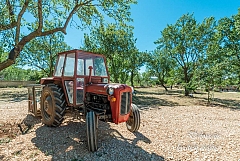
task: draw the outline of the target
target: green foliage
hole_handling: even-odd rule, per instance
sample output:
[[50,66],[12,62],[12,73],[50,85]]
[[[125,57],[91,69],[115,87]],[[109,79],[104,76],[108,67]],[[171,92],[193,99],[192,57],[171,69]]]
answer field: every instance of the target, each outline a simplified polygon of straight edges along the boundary
[[[39,71],[30,69],[24,69],[21,67],[17,66],[17,64],[15,64],[1,71],[0,72],[0,80],[12,81],[16,80],[31,81],[40,81],[40,78],[47,75],[45,75]],[[8,54],[6,53],[4,53],[0,55],[0,61],[5,59],[5,56],[6,58]]]
[[85,34],[84,49],[98,53],[104,54],[107,59],[109,71],[111,74],[111,81],[117,82],[126,83],[129,76],[129,71],[131,74],[131,80],[132,80],[136,71],[143,65],[142,53],[138,52],[135,46],[135,40],[133,36],[133,27],[122,23],[123,24],[109,24],[106,26],[102,24],[99,28],[94,28],[89,35]]
[[222,62],[226,62],[224,68],[222,68],[226,73],[227,77],[233,78],[238,80],[238,84],[240,84],[240,52],[239,54],[240,46],[240,36],[239,27],[240,13],[240,9],[238,13],[238,14],[233,16],[229,18],[223,18],[219,20],[216,34],[218,39],[219,49],[219,53],[221,53],[218,57]]
[[130,73],[130,82],[132,87],[134,87],[134,78],[137,77],[137,83],[141,82],[140,81],[139,74],[140,67],[142,67],[146,61],[147,57],[147,53],[145,52],[140,52],[135,49],[129,56],[128,58],[129,60],[127,68],[128,66]]
[[213,36],[215,24],[215,20],[211,17],[206,19],[200,24],[196,21],[193,15],[187,14],[179,18],[174,25],[168,25],[161,33],[162,37],[158,39],[155,43],[159,45],[158,48],[166,51],[165,54],[175,60],[177,64],[177,68],[181,71],[180,75],[177,75],[177,77],[183,78],[181,83],[185,88],[185,95],[189,95],[189,90],[193,88],[193,85],[191,81],[199,64],[199,60],[205,57],[207,47]]
[[41,77],[43,76],[39,73],[39,71],[28,69],[23,69],[16,66],[12,66],[8,68],[1,71],[0,74],[1,80],[10,81],[16,81],[20,80],[25,81],[37,81],[39,82]]
[[151,72],[151,76],[156,76],[158,79],[159,84],[162,85],[167,91],[167,89],[166,85],[169,77],[170,77],[170,73],[173,68],[174,70],[174,63],[173,59],[170,58],[172,57],[169,57],[166,50],[162,49],[157,49],[150,53],[149,53],[147,61],[147,69],[150,74]]
[[70,50],[70,48],[64,41],[64,37],[62,33],[57,33],[43,37],[40,37],[33,40],[28,43],[25,47],[21,55],[20,54],[20,59],[19,64],[34,68],[42,72],[43,73],[42,75],[48,76],[52,76],[54,70],[55,64],[57,58],[57,54],[64,51],[69,50]]
[[0,53],[1,51],[0,57],[0,61],[2,61],[6,59],[8,55],[6,52],[5,54],[3,50],[0,46]]
[[209,92],[214,89],[214,87],[233,85],[239,84],[240,70],[239,71],[240,66],[238,58],[240,56],[238,51],[240,46],[239,39],[240,41],[238,34],[236,26],[236,19],[237,15],[230,18],[223,18],[219,20],[214,33],[213,39],[208,43],[208,47],[206,51],[206,56],[201,61],[201,67],[200,65],[193,81],[198,82],[198,86],[204,86],[207,91]]
[[151,79],[152,73],[148,71],[144,72],[141,74],[141,82],[140,86],[151,86],[156,84],[156,81],[155,81]]
[[[149,85],[154,82],[149,78],[152,76],[158,76],[158,83],[163,85],[182,84],[185,88],[185,95],[188,95],[189,91],[203,86],[208,89],[212,89],[212,87],[236,84],[240,85],[240,11],[234,16],[222,18],[217,23],[213,17],[205,18],[201,23],[197,22],[192,14],[186,14],[180,17],[175,24],[169,25],[161,32],[161,37],[155,42],[159,47],[151,53],[143,52],[139,52],[135,45],[136,41],[133,35],[133,26],[127,25],[128,22],[132,21],[130,11],[131,4],[135,4],[136,0],[130,0],[70,1],[55,0],[49,1],[6,1],[0,0],[0,75],[1,79],[10,80],[38,80],[42,77],[47,76],[51,77],[56,58],[56,53],[70,49],[64,42],[63,33],[65,34],[68,26],[74,27],[81,30],[88,28],[91,32],[84,35],[84,49],[90,51],[106,55],[112,81],[124,83],[130,82],[133,87],[134,84],[143,85]],[[17,55],[20,54],[20,59],[15,59],[9,63],[8,52],[14,47],[18,47]],[[148,71],[140,74],[138,69],[146,63]],[[35,70],[27,69],[21,69],[18,64],[30,67]],[[12,64],[11,68],[3,69]],[[111,23],[106,24],[106,19]]]
[[24,48],[29,42],[37,37],[48,36],[53,34],[57,32],[61,32],[65,34],[68,26],[70,25],[79,29],[93,28],[98,25],[102,23],[104,19],[108,18],[109,21],[114,21],[118,24],[123,24],[132,20],[130,17],[130,12],[129,12],[131,4],[138,3],[134,0],[102,0],[94,1],[84,0],[78,1],[74,0],[66,1],[61,0],[41,1],[43,0],[35,1],[21,1],[23,0],[10,1],[0,0],[0,40],[2,45],[3,43],[4,51],[8,51],[12,50],[12,59],[6,59],[6,61],[0,62],[0,70],[4,69],[13,64],[16,59]]

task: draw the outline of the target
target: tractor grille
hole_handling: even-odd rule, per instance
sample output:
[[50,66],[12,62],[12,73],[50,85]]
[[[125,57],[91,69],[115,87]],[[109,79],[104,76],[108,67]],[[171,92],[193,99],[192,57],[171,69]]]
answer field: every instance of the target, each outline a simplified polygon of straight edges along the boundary
[[130,109],[130,96],[131,98],[130,92],[123,92],[121,95],[121,104],[120,108],[121,106],[120,113],[122,115],[124,115],[128,113]]

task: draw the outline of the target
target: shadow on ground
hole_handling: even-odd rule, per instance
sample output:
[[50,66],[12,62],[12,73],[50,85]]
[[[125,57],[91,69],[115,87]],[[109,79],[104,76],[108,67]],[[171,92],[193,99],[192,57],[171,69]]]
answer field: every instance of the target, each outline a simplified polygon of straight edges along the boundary
[[240,110],[240,101],[236,100],[226,99],[215,98],[211,100],[209,104],[208,103],[208,99],[206,98],[195,97],[200,99],[203,101],[199,104],[203,105],[218,106],[225,108],[229,108],[235,110]]
[[[165,91],[163,89],[159,88],[154,88],[156,89],[152,89],[152,91],[139,89],[136,90],[136,94],[133,97],[133,103],[137,104],[141,109],[141,106],[147,107],[149,106],[153,107],[160,106],[177,106],[196,105],[209,106],[207,105],[214,106],[218,106],[226,108],[235,109],[235,110],[240,109],[240,101],[236,99],[235,100],[231,99],[228,99],[224,98],[224,93],[221,94],[223,94],[223,98],[215,98],[210,102],[212,103],[208,104],[207,95],[207,93],[200,92],[191,94],[191,97],[184,96],[184,94],[183,90],[176,89]],[[165,96],[169,95],[168,96],[168,97]]]
[[136,89],[135,92],[137,95],[176,95],[183,94],[183,91],[181,90],[170,90],[166,91],[161,89],[156,89],[153,91],[144,91]]
[[215,98],[214,101],[215,102],[220,106],[221,106],[234,109],[240,109],[240,101],[227,99],[223,99]]
[[36,137],[31,140],[39,150],[40,149],[44,154],[52,157],[52,160],[122,160],[153,160],[164,161],[164,158],[153,153],[149,153],[137,145],[137,142],[141,140],[149,144],[152,142],[142,134],[139,132],[133,134],[137,137],[132,140],[125,138],[115,129],[111,129],[108,123],[103,122],[99,121],[98,139],[99,137],[99,147],[98,151],[94,152],[89,152],[87,149],[87,138],[85,130],[86,126],[85,122],[77,122],[71,121],[66,125],[55,128],[48,127],[46,126],[42,126],[36,130]]
[[24,100],[27,100],[27,92],[16,92],[12,91],[14,92],[4,92],[0,94],[0,99],[4,101],[5,102],[20,102]]
[[170,101],[163,99],[158,98],[151,96],[144,96],[140,95],[138,96],[133,96],[133,100],[134,104],[136,104],[142,106],[152,106],[150,107],[159,106],[175,106],[179,105],[178,103]]

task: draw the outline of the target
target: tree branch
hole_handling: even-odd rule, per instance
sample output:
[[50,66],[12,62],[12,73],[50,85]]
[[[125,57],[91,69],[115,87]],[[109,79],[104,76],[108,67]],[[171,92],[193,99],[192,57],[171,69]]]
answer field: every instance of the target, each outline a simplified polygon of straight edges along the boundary
[[16,27],[17,27],[16,30],[15,44],[18,44],[20,35],[20,31],[21,21],[22,17],[28,6],[29,2],[29,0],[25,0],[24,4],[21,10],[18,15]]
[[39,20],[37,32],[40,33],[41,33],[43,27],[43,23],[42,10],[42,0],[38,0],[38,20],[39,18],[38,22]]
[[11,21],[11,23],[16,22],[14,15],[15,17],[15,15],[12,7],[9,0],[6,0],[6,2],[9,12],[9,18]]
[[6,68],[15,63],[14,62],[14,61],[10,59],[5,60],[4,62],[0,63],[0,71],[1,71]]
[[47,73],[46,67],[45,69],[44,67],[37,65],[39,64],[37,64],[33,62],[31,63],[38,68],[46,73]]
[[17,23],[14,16],[15,16],[14,11],[13,13],[13,9],[11,5],[9,0],[6,0],[6,3],[8,7],[9,14],[9,18],[11,21],[11,23],[9,24],[0,24],[0,31],[8,30],[12,28],[16,27]]
[[[77,4],[75,6],[69,14],[65,22],[63,27],[54,28],[54,29],[42,32],[43,31],[39,31],[41,26],[39,22],[39,26],[38,30],[33,32],[28,35],[23,37],[21,41],[19,43],[20,48],[22,48],[25,44],[31,40],[36,37],[43,36],[44,36],[55,33],[56,32],[64,32],[62,33],[66,34],[66,29],[70,21],[74,14],[79,8],[80,7],[85,5],[91,2],[93,0],[90,0],[83,3]],[[38,16],[39,16],[39,20],[43,21],[42,20],[42,12],[43,11],[39,11]],[[40,6],[39,5],[39,10],[40,10]],[[40,1],[42,0],[38,0]]]
[[75,5],[75,6],[68,16],[68,17],[65,22],[64,26],[63,26],[61,31],[65,34],[66,34],[66,29],[69,23],[71,18],[72,18],[74,14],[79,8],[80,7],[86,5],[91,2],[93,1],[91,0],[89,0],[83,3],[82,2],[78,4]]
[[1,63],[0,64],[0,71],[8,67],[14,63],[20,52],[22,50],[26,43],[28,43],[28,42],[36,37],[44,36],[55,33],[60,31],[66,34],[66,29],[71,19],[75,13],[80,7],[88,4],[92,2],[94,0],[88,0],[84,2],[81,1],[78,5],[77,1],[76,0],[76,4],[72,10],[69,14],[63,26],[63,27],[54,28],[54,29],[43,32],[42,31],[43,26],[42,7],[42,0],[38,0],[38,17],[39,21],[38,25],[38,29],[25,36],[19,41],[20,35],[21,20],[23,15],[25,12],[29,4],[29,0],[25,0],[24,4],[21,10],[18,15],[17,20],[18,21],[7,25],[4,25],[0,24],[0,31],[10,29],[16,27],[15,44],[16,45],[13,49],[9,54],[9,58],[5,61]]
[[0,24],[0,31],[8,30],[13,28],[17,26],[17,22],[13,22],[10,24],[6,24],[8,25],[2,24]]

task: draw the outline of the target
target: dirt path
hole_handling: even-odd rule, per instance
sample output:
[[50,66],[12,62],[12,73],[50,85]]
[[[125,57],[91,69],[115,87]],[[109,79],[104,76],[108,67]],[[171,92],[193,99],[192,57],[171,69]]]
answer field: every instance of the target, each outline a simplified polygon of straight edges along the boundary
[[[154,105],[140,106],[141,110],[141,126],[138,133],[131,133],[126,129],[125,124],[116,125],[101,122],[99,126],[99,148],[97,152],[91,153],[87,151],[86,136],[85,129],[86,129],[84,120],[78,120],[67,117],[61,126],[56,128],[47,127],[42,125],[40,120],[27,113],[27,102],[24,96],[25,90],[17,92],[23,96],[17,99],[0,94],[0,125],[1,129],[0,134],[0,160],[67,160],[71,161],[76,160],[152,160],[190,160],[240,160],[240,110],[232,108],[224,108],[220,106],[210,107],[199,105],[178,106],[174,101],[175,95],[171,97],[173,105],[170,105],[170,100],[164,99],[169,105],[164,106],[153,98],[156,96],[145,96],[146,98],[151,97],[156,101]],[[19,124],[22,128],[22,133],[19,129]],[[142,94],[137,98],[143,99]],[[7,93],[11,96],[15,95]]]

